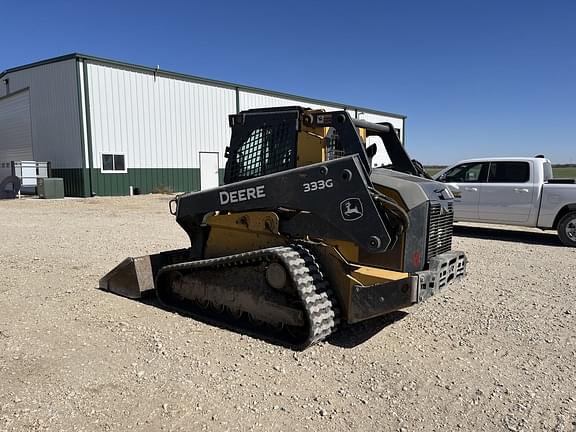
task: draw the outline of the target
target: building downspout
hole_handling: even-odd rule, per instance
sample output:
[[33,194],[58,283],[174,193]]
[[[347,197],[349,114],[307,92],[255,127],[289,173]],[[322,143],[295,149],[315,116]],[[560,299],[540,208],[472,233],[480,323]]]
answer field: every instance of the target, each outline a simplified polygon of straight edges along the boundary
[[239,87],[235,87],[236,105],[236,113],[237,115],[240,111],[240,91]]
[[84,122],[84,111],[85,107],[83,106],[82,89],[81,79],[79,70],[80,66],[80,59],[77,58],[75,64],[76,85],[77,89],[78,108],[80,129],[81,157],[82,158],[81,162],[82,176],[81,193],[83,196],[86,195],[86,183],[84,177],[84,173],[87,168],[86,163],[87,158],[86,155],[86,144],[84,136],[85,129]]
[[84,95],[85,105],[86,129],[87,133],[88,164],[89,180],[89,190],[90,196],[94,196],[93,181],[92,177],[93,161],[93,155],[92,136],[90,116],[90,104],[88,84],[88,76],[87,61],[83,60],[83,65]]

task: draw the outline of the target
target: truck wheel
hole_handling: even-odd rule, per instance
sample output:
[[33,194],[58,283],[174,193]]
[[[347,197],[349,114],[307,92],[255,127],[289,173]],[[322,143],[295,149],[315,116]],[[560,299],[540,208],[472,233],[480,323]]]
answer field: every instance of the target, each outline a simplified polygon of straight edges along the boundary
[[562,217],[558,224],[558,235],[562,243],[567,246],[576,247],[576,211],[572,211]]

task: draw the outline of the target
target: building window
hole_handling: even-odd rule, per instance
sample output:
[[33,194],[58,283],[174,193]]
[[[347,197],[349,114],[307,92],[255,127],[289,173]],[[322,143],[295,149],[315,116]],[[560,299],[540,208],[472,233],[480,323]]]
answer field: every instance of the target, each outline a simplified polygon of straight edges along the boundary
[[125,173],[127,172],[125,164],[125,155],[121,154],[104,153],[100,156],[102,156],[102,164],[101,171],[104,173]]

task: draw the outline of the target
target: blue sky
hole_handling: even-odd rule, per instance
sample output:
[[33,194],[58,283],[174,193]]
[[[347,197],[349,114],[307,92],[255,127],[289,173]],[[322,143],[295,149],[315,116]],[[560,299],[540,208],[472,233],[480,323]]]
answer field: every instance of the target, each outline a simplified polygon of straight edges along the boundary
[[576,2],[566,1],[402,1],[344,2],[336,1],[280,2],[270,1],[201,2],[181,1],[55,1],[0,2],[2,21],[0,28],[0,70],[68,53],[77,52],[211,78],[407,115],[407,147],[412,156],[426,164],[450,163],[466,157],[520,155],[531,156],[542,152],[557,163],[576,163]]

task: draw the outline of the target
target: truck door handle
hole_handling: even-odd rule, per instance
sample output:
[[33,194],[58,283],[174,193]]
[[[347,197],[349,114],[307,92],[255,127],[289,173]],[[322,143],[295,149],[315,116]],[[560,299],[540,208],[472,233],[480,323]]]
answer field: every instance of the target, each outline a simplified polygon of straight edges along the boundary
[[529,191],[529,189],[525,188],[513,188],[514,192],[519,192],[517,193],[523,192],[528,193]]
[[464,190],[469,191],[478,191],[478,188],[474,187],[465,187]]

